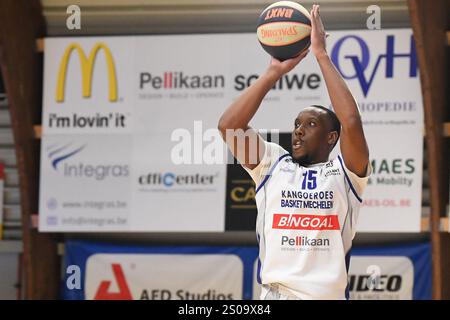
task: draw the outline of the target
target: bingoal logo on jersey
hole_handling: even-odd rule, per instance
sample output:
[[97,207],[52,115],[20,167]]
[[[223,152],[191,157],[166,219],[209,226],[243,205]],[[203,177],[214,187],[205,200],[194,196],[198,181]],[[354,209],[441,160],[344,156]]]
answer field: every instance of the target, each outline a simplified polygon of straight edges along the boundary
[[274,214],[273,218],[273,222],[272,229],[308,230],[340,230],[339,221],[337,215],[325,215],[289,214]]

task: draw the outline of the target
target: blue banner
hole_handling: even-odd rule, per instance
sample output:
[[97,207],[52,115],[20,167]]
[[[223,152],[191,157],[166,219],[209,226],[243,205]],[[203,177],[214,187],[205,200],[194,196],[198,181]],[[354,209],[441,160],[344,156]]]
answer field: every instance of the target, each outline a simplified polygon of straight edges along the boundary
[[[109,254],[113,255],[126,254],[134,254],[153,255],[157,254],[172,255],[178,254],[193,255],[233,255],[239,257],[242,262],[243,268],[242,298],[245,300],[252,299],[253,273],[252,265],[257,258],[258,252],[257,247],[199,246],[153,246],[149,247],[143,246],[122,246],[110,244],[97,243],[82,241],[67,241],[65,248],[65,270],[68,270],[69,266],[74,266],[79,267],[81,279],[81,288],[77,289],[70,285],[73,275],[72,273],[66,273],[62,285],[62,292],[63,299],[82,300],[86,298],[85,292],[86,278],[86,264],[89,258],[95,254]],[[170,278],[166,281],[170,282]],[[178,267],[182,270],[181,266]]]
[[[256,264],[259,248],[252,246],[246,247],[230,246],[129,246],[81,241],[67,241],[65,247],[64,267],[65,275],[61,286],[62,298],[72,300],[97,299],[177,299],[220,299],[225,297],[235,299],[258,299],[259,291],[256,282]],[[349,276],[351,299],[431,299],[431,247],[429,242],[396,246],[362,247],[352,249]],[[206,256],[214,258],[216,256],[226,260],[212,260],[212,265],[194,264],[197,268],[189,268],[187,261],[193,258]],[[190,279],[189,285],[183,284],[163,271],[172,269],[181,277]],[[176,256],[181,257],[179,265],[165,261],[162,257],[170,258]],[[223,293],[232,283],[239,293]],[[171,291],[167,288],[174,283],[180,287]],[[186,295],[179,292],[196,291],[201,293]],[[167,287],[155,284],[155,282],[168,283]],[[139,267],[144,268],[144,274],[138,272]],[[155,265],[155,261],[161,265],[159,270]],[[378,280],[372,287],[372,280]],[[92,293],[86,294],[87,287]],[[91,260],[91,268],[86,267]],[[157,292],[156,288],[164,288]],[[199,284],[205,285],[199,289]],[[136,283],[140,286],[137,290]],[[103,291],[103,295],[98,295]]]

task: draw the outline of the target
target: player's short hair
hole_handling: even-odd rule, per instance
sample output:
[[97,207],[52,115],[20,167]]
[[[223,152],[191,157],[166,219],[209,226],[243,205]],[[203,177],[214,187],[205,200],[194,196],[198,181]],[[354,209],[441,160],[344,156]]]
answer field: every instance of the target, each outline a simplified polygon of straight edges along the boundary
[[332,110],[320,105],[310,105],[313,107],[318,108],[322,110],[326,111],[328,117],[330,121],[332,127],[331,131],[336,131],[338,135],[338,138],[333,146],[333,149],[339,139],[340,136],[341,126],[340,122],[336,115],[334,111],[332,111]]

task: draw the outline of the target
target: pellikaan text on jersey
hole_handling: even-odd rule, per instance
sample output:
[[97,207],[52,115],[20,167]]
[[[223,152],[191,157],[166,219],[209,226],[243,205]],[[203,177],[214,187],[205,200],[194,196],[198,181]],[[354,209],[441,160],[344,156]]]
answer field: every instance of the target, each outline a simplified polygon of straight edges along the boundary
[[256,184],[256,202],[258,211],[256,229],[259,246],[258,282],[264,285],[276,284],[280,288],[301,299],[344,299],[348,297],[347,286],[347,277],[352,240],[355,235],[359,210],[362,202],[361,196],[366,186],[371,170],[370,163],[365,177],[361,178],[347,169],[341,155],[327,162],[304,167],[292,161],[290,154],[278,144],[265,141],[265,153],[257,167],[252,170],[244,167]]

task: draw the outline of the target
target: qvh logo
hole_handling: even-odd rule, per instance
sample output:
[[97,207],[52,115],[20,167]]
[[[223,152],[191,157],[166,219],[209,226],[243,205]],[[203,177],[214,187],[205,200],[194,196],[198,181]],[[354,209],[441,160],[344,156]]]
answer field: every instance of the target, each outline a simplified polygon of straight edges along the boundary
[[170,172],[165,173],[149,173],[145,175],[141,175],[139,178],[139,184],[149,186],[163,186],[168,188],[172,187],[195,186],[210,186],[214,184],[216,180],[219,175],[219,172],[213,175],[209,174],[177,174]]
[[47,157],[50,162],[52,168],[66,177],[79,178],[91,178],[97,180],[103,180],[107,178],[114,178],[129,177],[129,169],[128,165],[118,164],[87,164],[81,161],[77,163],[68,162],[75,159],[73,158],[87,148],[86,144],[78,146],[71,142],[64,145],[54,144],[46,148]]
[[[364,39],[356,35],[349,35],[343,37],[337,41],[333,48],[331,55],[331,59],[344,78],[348,80],[357,79],[361,87],[363,93],[366,98],[372,85],[381,63],[384,59],[384,76],[388,79],[394,77],[394,59],[409,59],[409,78],[417,77],[417,60],[414,40],[412,34],[410,37],[410,41],[409,52],[398,53],[395,49],[395,35],[388,35],[386,38],[386,49],[385,53],[381,54],[376,57],[375,64],[372,70],[368,70],[368,66],[371,59],[369,47]],[[359,47],[360,51],[358,54],[353,54],[345,55],[344,58],[350,61],[353,68],[353,73],[344,72],[341,66],[342,50],[342,46],[349,41],[355,41]]]

